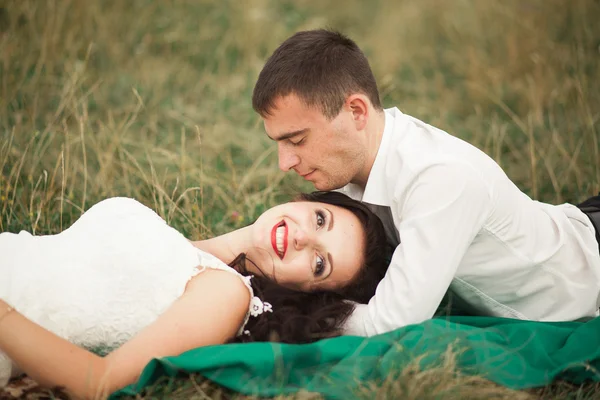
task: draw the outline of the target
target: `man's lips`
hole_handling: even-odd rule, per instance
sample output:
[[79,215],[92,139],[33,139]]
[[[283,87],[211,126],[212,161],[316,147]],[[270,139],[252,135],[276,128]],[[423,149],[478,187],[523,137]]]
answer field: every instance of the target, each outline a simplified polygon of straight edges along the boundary
[[307,180],[315,171],[316,170],[313,170],[305,174],[300,174],[303,178]]
[[[280,259],[283,259],[287,251],[288,239],[288,228],[286,223],[282,220],[281,222],[277,224],[272,228],[271,237],[271,241],[273,249]],[[283,243],[283,251],[281,255],[279,251],[277,245],[277,232],[278,228],[284,226]]]

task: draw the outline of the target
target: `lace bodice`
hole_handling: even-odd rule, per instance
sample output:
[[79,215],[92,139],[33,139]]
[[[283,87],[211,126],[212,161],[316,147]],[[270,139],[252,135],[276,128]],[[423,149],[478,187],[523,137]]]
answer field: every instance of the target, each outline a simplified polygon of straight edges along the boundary
[[[135,200],[126,198],[111,198],[96,204],[81,216],[71,227],[56,235],[34,236],[27,232],[0,234],[0,297],[28,318],[73,343],[100,352],[106,352],[121,345],[151,323],[183,294],[187,282],[205,268],[221,269],[240,276],[253,296],[249,280],[212,255],[198,249],[176,230],[170,227],[153,211]],[[0,387],[6,371],[5,355],[0,351]]]

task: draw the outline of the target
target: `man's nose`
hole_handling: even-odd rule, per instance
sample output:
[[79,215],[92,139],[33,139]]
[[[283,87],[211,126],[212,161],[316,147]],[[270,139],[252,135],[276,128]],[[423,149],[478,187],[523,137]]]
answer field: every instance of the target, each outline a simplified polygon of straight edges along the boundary
[[286,172],[298,165],[300,162],[299,156],[295,154],[295,152],[288,148],[284,145],[278,143],[278,151],[279,167],[282,171]]

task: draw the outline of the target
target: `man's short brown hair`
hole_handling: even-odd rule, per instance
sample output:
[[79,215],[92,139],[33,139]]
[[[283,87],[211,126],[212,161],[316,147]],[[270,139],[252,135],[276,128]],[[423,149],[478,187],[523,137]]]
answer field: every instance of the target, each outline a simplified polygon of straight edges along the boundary
[[275,99],[295,93],[308,107],[316,106],[327,118],[331,119],[338,115],[348,95],[355,93],[361,93],[367,96],[376,109],[382,110],[376,82],[367,59],[355,42],[340,33],[323,29],[299,32],[290,37],[279,46],[267,61],[260,74],[254,88],[252,101],[254,110],[263,117],[270,115],[274,107]]

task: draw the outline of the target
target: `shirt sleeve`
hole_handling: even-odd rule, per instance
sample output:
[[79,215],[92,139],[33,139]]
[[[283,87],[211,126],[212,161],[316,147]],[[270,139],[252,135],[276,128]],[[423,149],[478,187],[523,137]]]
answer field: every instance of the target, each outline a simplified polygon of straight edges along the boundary
[[345,326],[345,333],[360,336],[372,336],[407,325],[421,322],[432,317],[448,288],[467,249],[484,224],[490,209],[490,194],[487,186],[477,171],[468,166],[460,164],[438,164],[429,167],[414,177],[408,188],[401,188],[406,192],[404,200],[392,205],[397,208],[400,221],[397,226],[401,242],[395,250],[387,273],[378,286],[375,295],[367,305],[357,305]]

